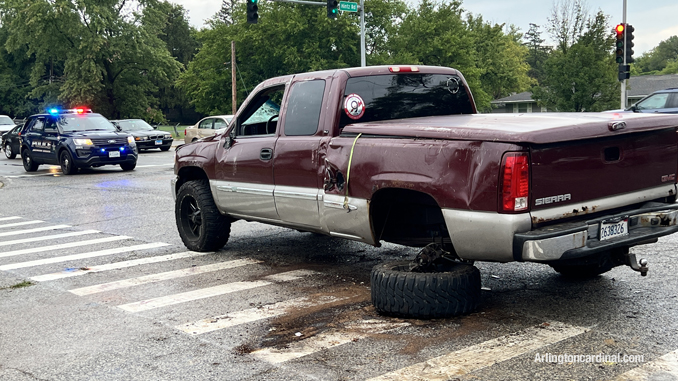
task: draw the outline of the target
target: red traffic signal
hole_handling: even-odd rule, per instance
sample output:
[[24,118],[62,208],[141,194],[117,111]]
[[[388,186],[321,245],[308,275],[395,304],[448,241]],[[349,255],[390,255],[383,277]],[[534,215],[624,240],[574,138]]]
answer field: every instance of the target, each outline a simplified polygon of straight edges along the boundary
[[623,24],[618,24],[615,28],[615,33],[616,31],[617,38],[621,38],[618,36],[623,36],[624,31],[625,29],[625,25]]
[[615,61],[620,64],[624,64],[624,56],[625,52],[624,45],[624,34],[626,28],[625,24],[618,24],[614,30],[616,35],[615,44]]

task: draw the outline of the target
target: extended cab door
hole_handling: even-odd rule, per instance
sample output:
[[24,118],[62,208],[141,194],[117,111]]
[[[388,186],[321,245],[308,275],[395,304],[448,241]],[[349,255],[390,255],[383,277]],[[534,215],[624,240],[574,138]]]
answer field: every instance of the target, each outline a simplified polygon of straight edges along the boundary
[[238,217],[254,217],[265,220],[279,220],[273,197],[274,184],[273,177],[273,165],[274,149],[277,138],[276,130],[277,120],[285,89],[285,83],[265,87],[255,94],[238,114],[227,135],[222,136],[216,155],[215,179],[212,185],[215,189],[216,197],[220,209]]
[[327,87],[325,79],[306,79],[295,77],[290,89],[281,118],[281,135],[276,143],[274,155],[274,176],[275,188],[274,195],[276,208],[281,220],[301,227],[307,226],[314,230],[320,230],[319,209],[318,203],[322,196],[321,185],[322,178],[318,152],[321,140],[327,135],[320,126],[320,122],[323,118],[323,104]]

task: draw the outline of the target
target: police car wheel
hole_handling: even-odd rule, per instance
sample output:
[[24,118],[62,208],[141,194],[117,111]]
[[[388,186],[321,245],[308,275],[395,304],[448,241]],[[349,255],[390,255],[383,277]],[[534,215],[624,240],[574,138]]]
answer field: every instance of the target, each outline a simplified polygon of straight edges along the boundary
[[121,167],[123,171],[129,171],[133,170],[136,166],[136,161],[132,163],[121,163],[120,166]]
[[24,168],[27,172],[33,172],[38,170],[39,164],[38,164],[34,162],[28,149],[24,149],[21,153],[22,160]]
[[63,150],[59,156],[59,161],[63,175],[72,175],[78,173],[78,168],[74,163],[71,154],[67,150]]
[[205,180],[192,180],[183,184],[178,191],[175,206],[175,215],[177,227],[182,241],[188,249],[201,252],[219,250],[227,243],[230,235],[231,219],[221,214],[217,208],[211,193],[209,182]]
[[14,159],[16,156],[16,152],[13,151],[10,143],[6,143],[4,147],[4,152],[7,159]]

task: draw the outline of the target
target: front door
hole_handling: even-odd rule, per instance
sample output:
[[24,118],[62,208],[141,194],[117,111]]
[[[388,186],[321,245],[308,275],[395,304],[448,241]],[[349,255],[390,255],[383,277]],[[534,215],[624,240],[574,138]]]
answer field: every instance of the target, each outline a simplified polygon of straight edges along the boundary
[[216,187],[217,201],[220,209],[237,217],[254,217],[261,220],[275,221],[279,220],[274,201],[273,161],[275,144],[278,137],[276,133],[277,118],[286,85],[282,84],[264,89],[254,96],[237,118],[227,135],[222,136],[217,152],[217,164],[213,186]]

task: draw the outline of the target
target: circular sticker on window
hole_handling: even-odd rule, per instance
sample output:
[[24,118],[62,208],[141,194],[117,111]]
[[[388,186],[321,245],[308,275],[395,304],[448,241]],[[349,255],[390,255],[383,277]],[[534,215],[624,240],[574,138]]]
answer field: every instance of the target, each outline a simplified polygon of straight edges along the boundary
[[365,105],[363,99],[357,94],[352,93],[348,95],[345,100],[344,104],[344,108],[346,115],[350,118],[355,120],[359,119],[364,115],[365,111]]

